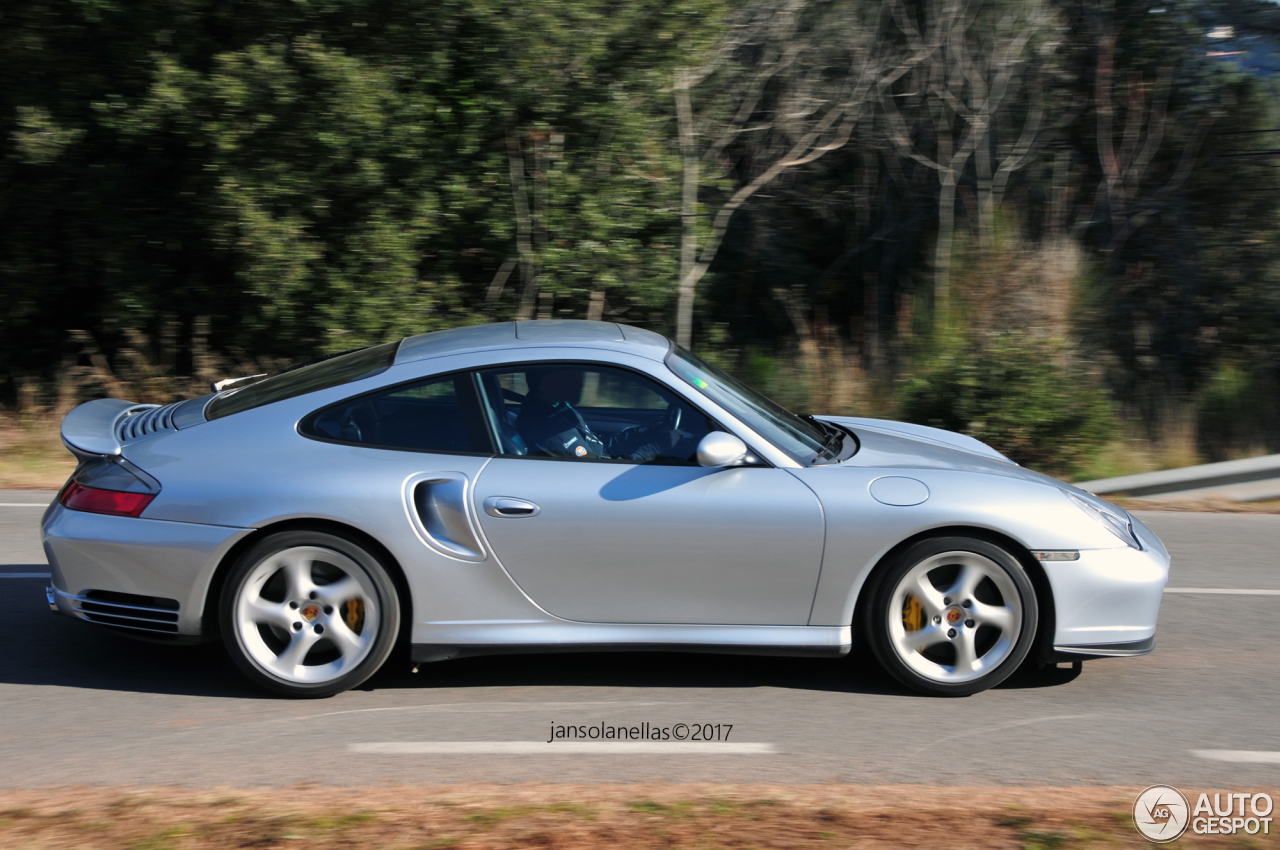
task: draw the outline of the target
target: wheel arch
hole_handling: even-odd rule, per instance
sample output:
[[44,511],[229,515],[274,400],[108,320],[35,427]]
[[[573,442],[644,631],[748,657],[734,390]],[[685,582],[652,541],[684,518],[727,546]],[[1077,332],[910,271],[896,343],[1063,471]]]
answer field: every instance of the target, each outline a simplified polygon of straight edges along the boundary
[[206,590],[201,619],[202,639],[213,640],[219,637],[218,605],[226,578],[245,551],[267,536],[278,532],[305,530],[324,532],[346,537],[365,547],[385,565],[397,591],[401,613],[400,633],[397,637],[397,646],[405,645],[412,628],[413,606],[409,585],[402,566],[388,548],[368,533],[350,525],[332,520],[309,518],[292,518],[261,527],[236,542],[225,554],[216,567]]
[[862,642],[868,615],[867,608],[874,593],[878,578],[901,553],[911,546],[924,540],[945,537],[971,537],[991,543],[1009,551],[1021,564],[1031,580],[1037,599],[1037,630],[1028,659],[1041,666],[1049,660],[1053,653],[1053,639],[1056,629],[1055,605],[1051,586],[1042,565],[1031,554],[1029,549],[1014,538],[988,528],[963,525],[955,525],[929,529],[905,538],[891,548],[875,563],[858,590],[851,625],[855,641]]

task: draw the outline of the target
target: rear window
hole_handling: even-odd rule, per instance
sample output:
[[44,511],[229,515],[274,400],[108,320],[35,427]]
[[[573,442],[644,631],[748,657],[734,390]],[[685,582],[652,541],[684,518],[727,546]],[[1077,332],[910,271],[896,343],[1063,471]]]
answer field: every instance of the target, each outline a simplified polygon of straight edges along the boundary
[[320,361],[286,370],[243,388],[232,390],[214,399],[205,409],[205,418],[211,420],[290,398],[352,382],[381,373],[392,365],[400,342],[395,342],[365,348],[330,357]]

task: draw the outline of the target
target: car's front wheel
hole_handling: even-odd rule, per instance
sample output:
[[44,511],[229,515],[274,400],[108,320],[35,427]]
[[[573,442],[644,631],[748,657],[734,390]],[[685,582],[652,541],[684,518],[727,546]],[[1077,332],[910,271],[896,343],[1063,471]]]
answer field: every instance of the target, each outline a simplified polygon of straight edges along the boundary
[[1017,558],[999,546],[980,539],[955,537],[927,539],[909,547],[880,573],[872,586],[867,623],[869,643],[881,664],[900,681],[914,689],[931,695],[962,696],[980,692],[1003,681],[1023,662],[1034,640],[1038,619],[1037,603],[1033,585]]
[[400,608],[395,586],[382,563],[362,546],[344,537],[323,532],[299,530],[270,535],[246,551],[225,582],[220,602],[220,624],[225,645],[238,666],[255,682],[273,691],[295,697],[326,697],[354,687],[374,674],[393,650],[400,623]]

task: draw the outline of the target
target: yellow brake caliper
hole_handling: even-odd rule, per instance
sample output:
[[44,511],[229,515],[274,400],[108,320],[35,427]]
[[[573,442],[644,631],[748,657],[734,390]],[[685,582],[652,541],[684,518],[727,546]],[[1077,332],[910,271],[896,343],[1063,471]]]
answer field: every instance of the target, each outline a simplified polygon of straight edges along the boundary
[[904,630],[911,632],[921,630],[924,626],[924,612],[923,607],[919,600],[913,595],[908,595],[904,601],[902,616]]
[[354,633],[360,634],[362,628],[364,616],[364,602],[362,597],[357,597],[348,600],[345,605],[345,611],[344,618],[347,625]]

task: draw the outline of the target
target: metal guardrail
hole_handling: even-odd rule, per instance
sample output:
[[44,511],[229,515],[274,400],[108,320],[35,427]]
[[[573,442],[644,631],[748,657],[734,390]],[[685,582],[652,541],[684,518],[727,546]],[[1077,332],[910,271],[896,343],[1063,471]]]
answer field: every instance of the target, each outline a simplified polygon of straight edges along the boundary
[[1156,501],[1222,499],[1228,501],[1246,502],[1280,498],[1280,454],[1264,456],[1077,483],[1076,486],[1099,495],[1113,495]]

